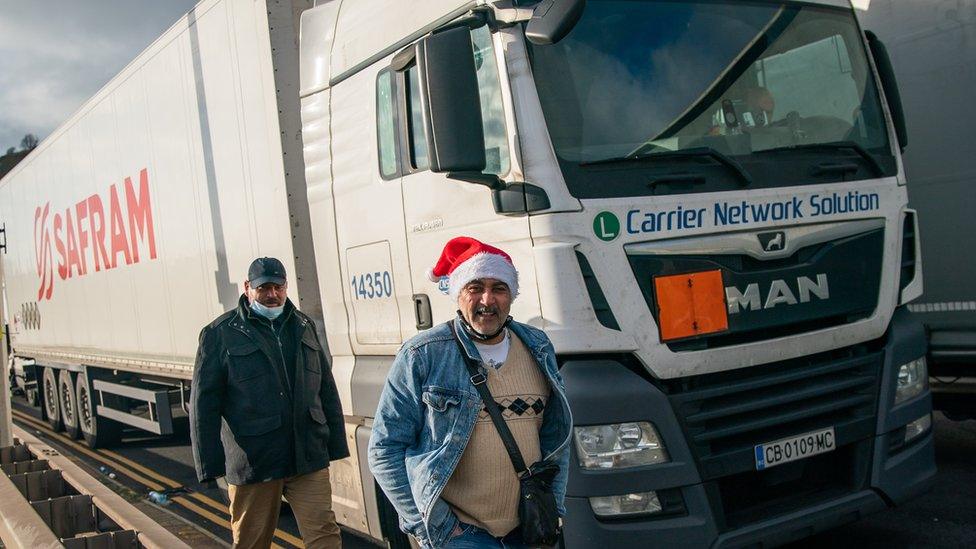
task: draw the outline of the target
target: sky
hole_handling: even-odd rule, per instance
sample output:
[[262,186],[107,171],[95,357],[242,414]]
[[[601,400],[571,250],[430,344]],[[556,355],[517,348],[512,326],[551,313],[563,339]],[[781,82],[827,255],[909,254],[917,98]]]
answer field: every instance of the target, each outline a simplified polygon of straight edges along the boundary
[[[42,140],[68,118],[142,50],[196,4],[198,0],[0,0],[0,155],[10,147],[19,147],[24,134],[31,133]],[[854,0],[859,7],[865,7],[871,0]]]
[[85,100],[92,96],[154,40],[196,4],[198,0],[0,0],[0,155],[10,147],[20,148],[21,138],[30,132],[42,140],[81,107]]

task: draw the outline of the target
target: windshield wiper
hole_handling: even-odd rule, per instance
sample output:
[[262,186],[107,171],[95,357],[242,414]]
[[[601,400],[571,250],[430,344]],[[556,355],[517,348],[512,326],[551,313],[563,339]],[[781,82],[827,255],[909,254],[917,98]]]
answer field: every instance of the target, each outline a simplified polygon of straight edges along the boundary
[[852,150],[859,156],[866,161],[877,176],[884,176],[884,169],[876,158],[861,145],[852,141],[836,141],[838,142],[814,143],[780,147],[755,151],[756,154],[797,150],[813,150],[818,149],[833,150],[848,149]]
[[651,161],[661,159],[708,157],[713,159],[734,173],[744,187],[752,184],[752,177],[742,167],[739,163],[727,155],[710,147],[698,147],[662,152],[649,152],[640,154],[589,161],[580,163],[580,166],[588,166],[618,163]]

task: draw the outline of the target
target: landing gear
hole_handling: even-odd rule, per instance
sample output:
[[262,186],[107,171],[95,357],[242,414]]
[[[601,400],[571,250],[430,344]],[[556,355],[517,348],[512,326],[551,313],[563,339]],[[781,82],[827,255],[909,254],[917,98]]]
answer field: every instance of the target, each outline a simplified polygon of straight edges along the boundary
[[80,431],[87,445],[92,448],[104,448],[119,444],[123,425],[113,420],[96,415],[97,397],[92,391],[87,374],[83,372],[76,377],[75,392],[77,399],[77,415]]

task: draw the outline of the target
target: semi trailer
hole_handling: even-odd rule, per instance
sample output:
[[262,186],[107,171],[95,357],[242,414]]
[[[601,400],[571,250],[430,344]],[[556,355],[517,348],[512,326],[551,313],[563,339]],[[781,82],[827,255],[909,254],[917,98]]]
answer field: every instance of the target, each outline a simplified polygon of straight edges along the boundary
[[928,362],[934,407],[955,419],[976,418],[976,292],[970,282],[976,277],[976,264],[972,259],[968,237],[976,232],[976,218],[971,213],[976,206],[976,194],[969,185],[976,183],[976,174],[971,161],[976,155],[976,146],[970,136],[976,117],[968,106],[976,78],[976,0],[956,0],[927,3],[908,3],[885,0],[873,0],[857,13],[865,28],[876,33],[889,47],[913,144],[904,155],[910,206],[919,212],[923,258],[923,271],[926,282],[925,295],[908,306],[924,323],[929,340]]
[[6,228],[5,293],[11,310],[12,373],[49,423],[95,446],[117,443],[122,425],[166,435],[186,406],[199,329],[237,301],[248,264],[255,256],[278,256],[292,275],[290,296],[318,325],[342,399],[352,456],[332,464],[334,508],[342,526],[397,547],[409,543],[366,465],[365,450],[379,394],[396,351],[407,338],[455,315],[455,303],[425,276],[446,240],[464,233],[507,250],[519,270],[521,291],[512,315],[546,331],[556,347],[575,422],[563,544],[568,547],[663,545],[704,547],[781,544],[903,502],[926,490],[935,472],[924,330],[905,306],[922,292],[916,215],[907,206],[903,116],[884,43],[861,29],[847,1],[556,1],[384,0],[280,1],[204,0],[142,53],[0,182],[0,223]]

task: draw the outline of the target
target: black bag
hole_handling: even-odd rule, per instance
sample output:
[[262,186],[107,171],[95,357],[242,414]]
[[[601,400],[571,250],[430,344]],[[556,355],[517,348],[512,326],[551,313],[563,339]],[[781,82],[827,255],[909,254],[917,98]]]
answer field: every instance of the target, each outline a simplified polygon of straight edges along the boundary
[[557,543],[560,533],[559,519],[552,484],[559,471],[559,466],[554,462],[545,460],[534,463],[531,467],[527,467],[516,442],[501,413],[500,407],[492,396],[486,385],[487,377],[479,371],[478,366],[468,355],[458,337],[452,320],[450,327],[473,384],[481,397],[490,416],[505,446],[520,481],[520,495],[518,511],[520,522],[520,531],[523,543],[532,546],[551,546]]

